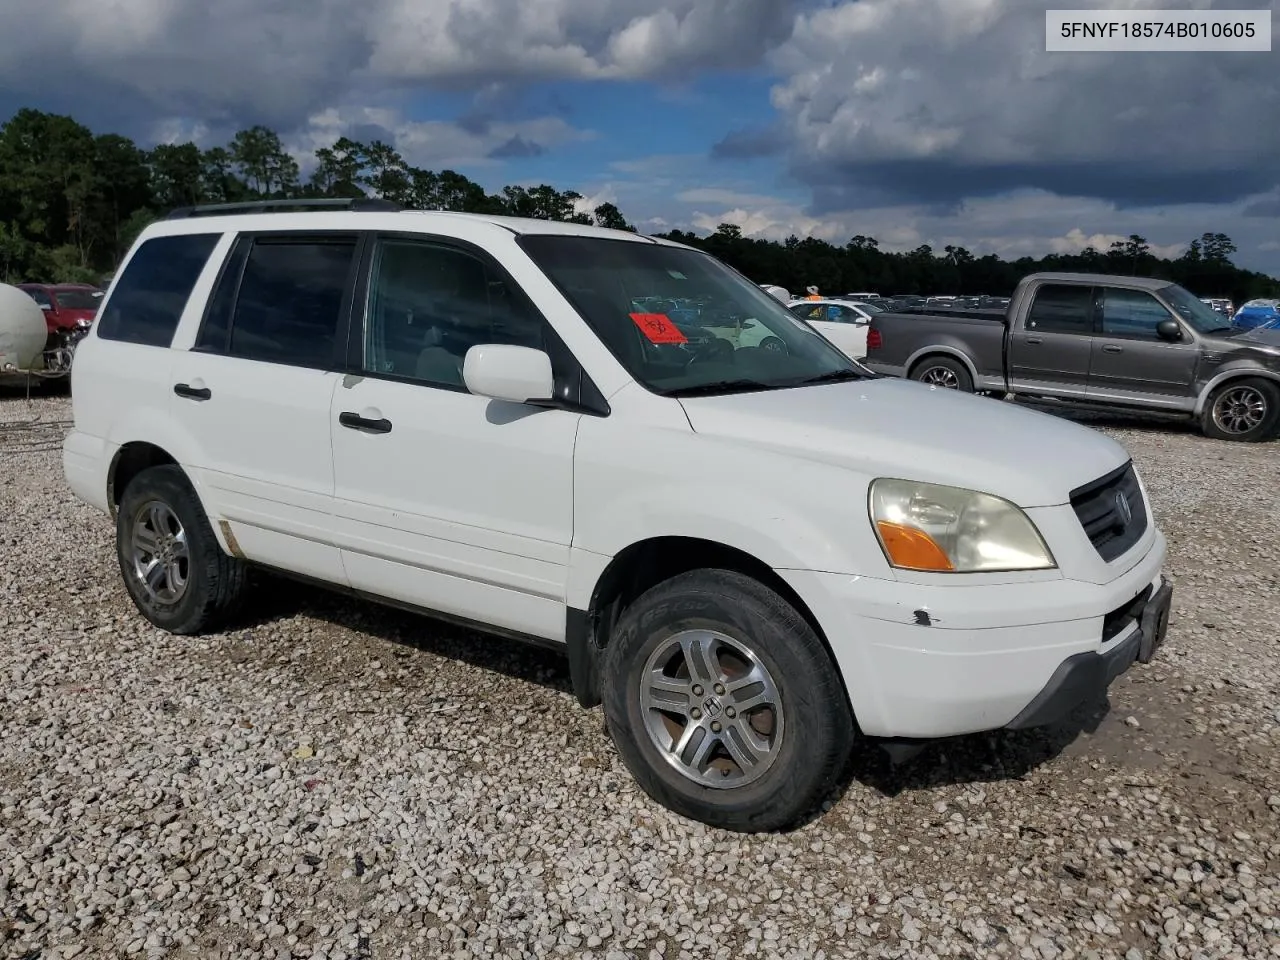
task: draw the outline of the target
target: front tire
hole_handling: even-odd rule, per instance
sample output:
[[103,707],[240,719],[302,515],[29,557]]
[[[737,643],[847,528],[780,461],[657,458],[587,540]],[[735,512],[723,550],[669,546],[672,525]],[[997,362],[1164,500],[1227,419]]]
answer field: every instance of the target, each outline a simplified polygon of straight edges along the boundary
[[1214,439],[1247,442],[1260,442],[1272,438],[1280,427],[1280,388],[1272,381],[1260,378],[1245,378],[1231,381],[1219,387],[1209,399],[1201,416],[1201,426],[1203,434]]
[[811,626],[775,592],[743,574],[721,570],[699,570],[679,575],[647,591],[626,610],[604,652],[602,667],[604,708],[610,733],[628,769],[650,797],[677,813],[715,827],[746,833],[788,828],[817,807],[833,787],[853,744],[854,727],[845,692],[830,656]]
[[139,610],[152,624],[176,635],[194,634],[217,628],[237,609],[247,587],[246,564],[222,552],[199,500],[182,470],[172,464],[145,469],[132,478],[123,493],[117,515],[117,554],[125,587]]

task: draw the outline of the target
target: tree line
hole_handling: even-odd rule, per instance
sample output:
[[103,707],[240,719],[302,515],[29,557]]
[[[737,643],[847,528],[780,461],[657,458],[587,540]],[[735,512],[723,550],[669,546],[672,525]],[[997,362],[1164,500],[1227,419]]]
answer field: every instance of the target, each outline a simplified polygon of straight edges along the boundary
[[[381,197],[414,208],[497,214],[584,223],[635,231],[614,203],[601,203],[589,212],[580,211],[582,195],[543,184],[535,187],[507,186],[495,194],[456,170],[435,171],[412,166],[390,143],[340,138],[315,152],[314,164],[306,177],[275,131],[259,125],[239,131],[227,145],[202,148],[191,142],[160,144],[147,150],[119,134],[96,134],[73,118],[25,108],[0,126],[0,281],[95,282],[111,272],[142,229],[174,207],[262,199]],[[870,290],[886,295],[922,293],[1007,295],[1025,274],[1045,270],[1147,275],[1173,280],[1202,296],[1229,296],[1238,303],[1253,297],[1280,295],[1280,280],[1236,267],[1230,260],[1237,248],[1226,234],[1205,232],[1177,259],[1156,258],[1144,237],[1133,235],[1102,250],[1008,261],[993,255],[979,257],[959,245],[936,250],[927,244],[904,253],[882,251],[874,238],[857,234],[844,245],[793,236],[781,242],[743,236],[737,226],[722,223],[709,237],[679,230],[661,235],[711,252],[759,283],[775,283],[796,292],[815,284],[826,294]]]

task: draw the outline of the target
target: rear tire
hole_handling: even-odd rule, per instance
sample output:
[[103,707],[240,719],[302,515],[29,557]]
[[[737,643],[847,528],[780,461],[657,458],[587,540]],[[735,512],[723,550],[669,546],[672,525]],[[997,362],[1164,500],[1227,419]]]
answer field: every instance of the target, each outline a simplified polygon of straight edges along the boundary
[[815,809],[833,788],[853,745],[854,724],[840,676],[820,638],[803,618],[775,592],[743,574],[722,570],[698,570],[679,575],[649,590],[627,608],[602,656],[602,691],[607,724],[615,744],[632,775],[650,797],[679,814],[718,828],[744,832],[785,829]]
[[910,379],[943,389],[952,389],[968,393],[974,393],[973,380],[963,363],[953,358],[945,356],[935,356],[920,360],[910,373]]
[[217,628],[235,612],[247,588],[247,567],[243,562],[224,553],[188,479],[178,466],[162,465],[143,470],[130,480],[122,496],[117,516],[117,555],[125,587],[139,610],[153,625],[177,635],[194,634]]
[[1210,397],[1201,415],[1201,429],[1206,436],[1214,439],[1244,442],[1258,442],[1272,439],[1280,430],[1280,386],[1269,380],[1261,378],[1244,378],[1230,381],[1218,387]]

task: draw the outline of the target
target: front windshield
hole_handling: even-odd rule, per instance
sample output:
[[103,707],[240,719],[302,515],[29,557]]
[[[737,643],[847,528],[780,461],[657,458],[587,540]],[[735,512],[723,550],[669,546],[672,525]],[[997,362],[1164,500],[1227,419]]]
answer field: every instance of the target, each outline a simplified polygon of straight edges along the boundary
[[769,389],[864,376],[865,372],[771,295],[707,254],[676,246],[608,238],[553,235],[525,235],[518,242],[638,382],[656,393],[678,396]]
[[1179,285],[1172,284],[1160,289],[1160,294],[1182,319],[1200,333],[1206,333],[1230,328],[1223,315],[1206,304]]

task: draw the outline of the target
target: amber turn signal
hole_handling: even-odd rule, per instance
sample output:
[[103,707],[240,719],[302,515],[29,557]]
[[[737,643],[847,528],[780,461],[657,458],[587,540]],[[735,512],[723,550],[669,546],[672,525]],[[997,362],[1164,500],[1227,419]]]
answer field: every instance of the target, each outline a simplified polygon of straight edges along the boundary
[[953,572],[954,566],[943,549],[926,533],[917,529],[886,521],[878,521],[876,525],[882,542],[892,564],[899,568],[922,571]]

